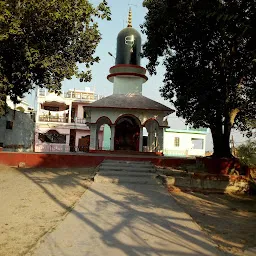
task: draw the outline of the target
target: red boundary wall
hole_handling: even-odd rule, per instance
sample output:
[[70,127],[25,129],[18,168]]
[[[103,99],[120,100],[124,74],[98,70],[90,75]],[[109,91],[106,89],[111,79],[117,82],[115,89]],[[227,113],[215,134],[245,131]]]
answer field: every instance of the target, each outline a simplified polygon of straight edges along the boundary
[[159,166],[168,167],[175,167],[186,164],[194,164],[196,160],[188,158],[178,158],[158,156],[142,156],[124,155],[84,154],[56,154],[34,153],[6,152],[0,152],[0,164],[17,167],[20,163],[24,163],[25,167],[42,168],[40,167],[49,168],[61,168],[84,167],[95,167],[99,165],[103,160],[108,159],[115,160],[138,161],[150,161],[154,164]]

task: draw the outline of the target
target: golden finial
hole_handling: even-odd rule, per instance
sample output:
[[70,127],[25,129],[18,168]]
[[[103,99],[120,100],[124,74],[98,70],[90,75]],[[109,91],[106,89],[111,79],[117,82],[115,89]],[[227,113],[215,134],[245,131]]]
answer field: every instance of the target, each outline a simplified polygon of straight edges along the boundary
[[129,10],[128,21],[128,26],[126,27],[132,27],[132,13],[131,6]]

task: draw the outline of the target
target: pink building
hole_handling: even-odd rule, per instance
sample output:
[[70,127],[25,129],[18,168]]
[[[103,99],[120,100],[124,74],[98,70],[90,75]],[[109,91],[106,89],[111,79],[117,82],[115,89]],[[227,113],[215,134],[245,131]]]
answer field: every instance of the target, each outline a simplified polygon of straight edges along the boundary
[[[35,152],[84,152],[89,150],[90,136],[90,130],[86,123],[86,119],[88,115],[85,109],[87,105],[101,98],[101,97],[90,90],[90,88],[86,88],[85,90],[70,90],[67,92],[58,95],[51,93],[44,89],[39,89],[37,95],[37,109],[35,131]],[[98,131],[99,137],[99,148],[102,148],[103,132],[103,127]]]

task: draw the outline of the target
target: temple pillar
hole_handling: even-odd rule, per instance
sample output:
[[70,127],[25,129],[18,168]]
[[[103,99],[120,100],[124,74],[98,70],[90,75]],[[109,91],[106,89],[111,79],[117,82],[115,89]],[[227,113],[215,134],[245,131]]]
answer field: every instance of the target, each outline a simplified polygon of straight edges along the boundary
[[72,108],[72,104],[71,102],[69,106],[68,119],[68,123],[71,123],[71,116]]
[[114,147],[115,133],[115,125],[112,125],[111,128],[111,134],[110,149],[112,151],[114,151]]
[[159,128],[158,133],[158,140],[157,151],[159,152],[163,152],[164,148],[163,149],[164,145],[164,128]]
[[90,129],[90,148],[88,149],[92,150],[96,150],[97,148],[97,125],[95,124],[91,124],[89,125]]
[[149,152],[153,152],[154,146],[154,138],[155,140],[154,135],[154,131],[152,126],[150,126],[148,130],[148,146]]
[[140,127],[140,131],[139,144],[139,152],[143,152],[143,127]]

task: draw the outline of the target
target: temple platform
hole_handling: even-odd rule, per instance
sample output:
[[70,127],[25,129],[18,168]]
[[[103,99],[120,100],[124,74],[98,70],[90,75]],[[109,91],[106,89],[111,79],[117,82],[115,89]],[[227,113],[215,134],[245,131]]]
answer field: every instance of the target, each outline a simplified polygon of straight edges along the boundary
[[150,162],[155,165],[165,167],[175,167],[187,164],[196,164],[196,158],[173,157],[159,156],[152,153],[134,152],[115,152],[98,151],[87,153],[82,152],[80,153],[26,153],[18,152],[6,152],[2,151],[4,152],[0,152],[0,164],[17,167],[20,166],[28,168],[73,168],[92,167],[96,167],[101,164],[105,160],[114,160],[137,161],[146,161]]

